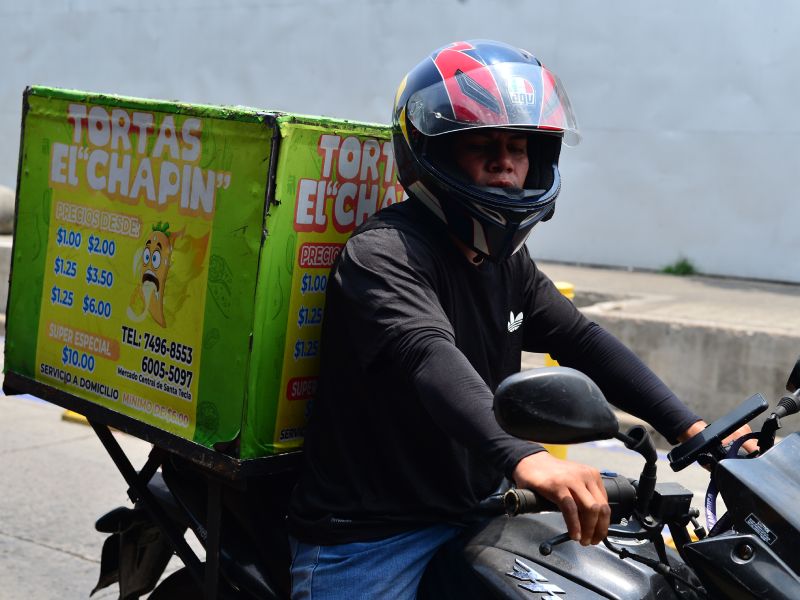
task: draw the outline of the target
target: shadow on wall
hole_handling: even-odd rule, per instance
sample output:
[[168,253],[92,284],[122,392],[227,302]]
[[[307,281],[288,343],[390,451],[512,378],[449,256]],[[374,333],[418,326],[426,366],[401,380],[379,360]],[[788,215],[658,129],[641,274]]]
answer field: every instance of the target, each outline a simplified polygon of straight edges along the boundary
[[14,190],[11,189],[5,186],[0,185],[0,234],[11,234],[13,230],[15,195]]

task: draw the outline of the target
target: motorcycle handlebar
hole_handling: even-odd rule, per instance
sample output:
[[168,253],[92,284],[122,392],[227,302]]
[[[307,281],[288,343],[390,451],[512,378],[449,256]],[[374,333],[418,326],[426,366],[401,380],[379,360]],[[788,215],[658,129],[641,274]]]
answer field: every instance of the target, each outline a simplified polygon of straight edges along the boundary
[[[628,478],[614,474],[603,474],[602,479],[608,498],[608,502],[611,509],[611,523],[618,523],[621,519],[630,517],[635,507],[636,499],[636,489]],[[526,513],[532,513],[548,511],[558,511],[558,506],[531,490],[514,488],[509,490],[504,494],[503,499],[505,509],[507,516],[515,516]]]

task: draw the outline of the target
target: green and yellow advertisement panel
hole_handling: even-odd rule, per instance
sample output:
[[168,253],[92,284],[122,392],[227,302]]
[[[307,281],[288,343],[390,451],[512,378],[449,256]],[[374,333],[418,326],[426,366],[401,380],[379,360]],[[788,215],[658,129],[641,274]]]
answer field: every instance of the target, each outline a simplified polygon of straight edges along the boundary
[[207,447],[235,447],[240,458],[260,457],[301,447],[306,417],[316,390],[321,325],[329,270],[349,234],[373,212],[402,199],[387,127],[240,108],[199,106],[36,87],[25,91],[11,282],[7,313],[5,371],[36,381]]

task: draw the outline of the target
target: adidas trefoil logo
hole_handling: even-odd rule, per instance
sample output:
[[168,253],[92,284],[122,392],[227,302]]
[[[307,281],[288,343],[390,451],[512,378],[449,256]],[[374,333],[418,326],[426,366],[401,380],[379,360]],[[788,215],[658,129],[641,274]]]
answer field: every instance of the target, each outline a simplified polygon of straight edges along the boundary
[[522,325],[523,321],[523,312],[521,312],[515,316],[512,310],[510,313],[509,320],[507,326],[509,332],[513,332],[517,330]]

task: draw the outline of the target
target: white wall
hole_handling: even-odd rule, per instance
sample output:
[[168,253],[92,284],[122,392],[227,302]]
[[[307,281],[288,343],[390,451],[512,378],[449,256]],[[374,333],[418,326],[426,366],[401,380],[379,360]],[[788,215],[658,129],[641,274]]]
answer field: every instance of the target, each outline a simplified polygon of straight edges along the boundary
[[98,0],[0,0],[0,184],[15,186],[22,90],[31,83],[121,94],[215,104],[238,104],[386,123],[396,85],[407,70],[435,47],[458,39],[478,37],[501,39],[530,49],[561,77],[570,93],[584,133],[584,144],[562,153],[564,188],[555,220],[536,229],[530,245],[538,258],[657,269],[685,254],[702,272],[800,282],[797,232],[800,206],[795,200],[795,174],[800,172],[800,115],[794,106],[800,92],[797,80],[800,6],[788,0],[765,3],[754,0],[656,3],[627,0],[548,2],[536,0],[183,0],[164,1]]
[[800,113],[796,106],[800,91],[798,68],[800,5],[789,2],[677,2],[666,3],[624,2],[602,3],[585,19],[574,9],[569,44],[562,37],[556,55],[584,130],[586,144],[564,152],[564,193],[554,221],[535,232],[530,245],[537,256],[559,260],[657,269],[684,255],[705,273],[800,282],[800,204],[796,190],[800,166]]

